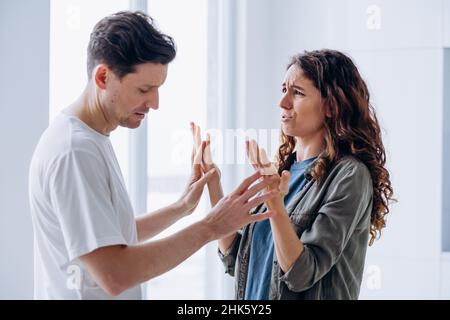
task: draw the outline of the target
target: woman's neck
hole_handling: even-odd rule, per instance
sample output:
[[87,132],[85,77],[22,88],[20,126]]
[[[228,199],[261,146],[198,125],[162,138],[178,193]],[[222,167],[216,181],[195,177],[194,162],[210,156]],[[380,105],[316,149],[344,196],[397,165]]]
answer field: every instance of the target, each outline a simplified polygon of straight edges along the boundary
[[318,134],[309,138],[295,137],[296,141],[295,152],[296,150],[296,161],[301,161],[315,157],[321,154],[325,148],[324,138],[322,134]]

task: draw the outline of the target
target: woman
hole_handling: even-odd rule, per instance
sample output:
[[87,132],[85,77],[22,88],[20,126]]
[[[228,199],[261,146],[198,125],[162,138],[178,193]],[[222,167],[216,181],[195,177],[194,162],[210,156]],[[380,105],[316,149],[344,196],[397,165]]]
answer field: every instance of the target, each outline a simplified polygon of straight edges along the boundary
[[[236,276],[236,299],[358,299],[363,273],[367,244],[371,245],[386,223],[385,219],[393,192],[388,172],[385,167],[385,152],[381,137],[380,127],[374,110],[370,103],[368,89],[351,59],[337,51],[323,50],[303,53],[293,57],[288,66],[282,87],[281,110],[281,142],[277,158],[278,173],[282,177],[268,189],[279,189],[281,194],[256,209],[254,213],[269,210],[275,212],[269,220],[252,223],[239,232],[219,240],[219,253],[228,274]],[[253,141],[248,143],[249,156],[256,169],[263,169],[268,175],[271,171],[264,152]],[[222,196],[219,174],[208,186],[212,204],[216,203]],[[211,161],[204,161],[204,167],[212,166]],[[210,158],[205,147],[205,157]],[[194,132],[200,130],[194,126]]]

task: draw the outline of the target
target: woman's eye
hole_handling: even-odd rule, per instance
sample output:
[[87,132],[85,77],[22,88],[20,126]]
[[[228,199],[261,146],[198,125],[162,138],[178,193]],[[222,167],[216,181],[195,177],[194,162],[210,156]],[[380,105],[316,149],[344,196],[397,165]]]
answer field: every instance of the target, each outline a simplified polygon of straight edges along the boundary
[[286,88],[282,88],[282,93],[286,93],[287,89],[286,91]]
[[143,94],[148,93],[148,90],[139,89],[139,91]]
[[297,90],[294,90],[294,95],[298,95],[303,96],[305,95],[301,92]]

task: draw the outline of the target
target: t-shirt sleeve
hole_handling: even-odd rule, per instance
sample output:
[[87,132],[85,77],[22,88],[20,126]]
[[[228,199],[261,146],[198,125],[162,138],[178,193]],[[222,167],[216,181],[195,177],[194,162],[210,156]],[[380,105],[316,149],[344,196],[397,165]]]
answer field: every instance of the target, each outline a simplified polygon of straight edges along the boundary
[[49,189],[52,207],[53,207],[62,231],[67,252],[71,261],[100,247],[112,245],[127,244],[122,234],[119,219],[113,205],[110,185],[110,180],[105,162],[97,155],[92,152],[83,150],[72,150],[59,158],[54,164],[49,177]]

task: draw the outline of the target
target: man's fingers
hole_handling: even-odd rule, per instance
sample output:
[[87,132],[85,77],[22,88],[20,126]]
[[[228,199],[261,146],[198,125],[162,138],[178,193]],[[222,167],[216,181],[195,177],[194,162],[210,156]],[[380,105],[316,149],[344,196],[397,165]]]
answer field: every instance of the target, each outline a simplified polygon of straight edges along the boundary
[[197,147],[200,147],[201,143],[201,130],[199,126],[197,125],[195,125],[195,142]]
[[210,138],[209,134],[208,132],[205,143],[204,147],[202,144],[202,148],[204,149],[203,154],[203,160],[206,165],[212,165],[213,163],[212,158]]
[[251,222],[256,222],[260,221],[265,220],[272,217],[277,213],[273,211],[266,211],[266,212],[250,215],[251,219]]
[[198,180],[202,175],[202,171],[201,166],[200,164],[193,164],[192,166],[191,181],[194,182]]
[[279,195],[279,191],[272,190],[274,191],[271,191],[262,195],[256,197],[249,201],[244,208],[247,210],[249,210],[274,197],[278,195]]
[[211,169],[205,174],[199,180],[194,183],[194,187],[198,187],[203,188],[205,184],[209,181],[210,181],[214,174],[216,169]]
[[243,180],[239,186],[235,189],[234,193],[238,195],[242,195],[250,186],[253,183],[261,177],[261,175],[259,171],[256,171],[255,173]]
[[195,164],[194,163],[194,160],[196,152],[195,150],[195,146],[193,146],[191,154],[191,165]]
[[269,185],[275,182],[279,179],[277,176],[271,176],[259,182],[253,186],[243,193],[241,197],[242,197],[244,201],[246,201],[268,186]]
[[191,134],[192,132],[194,147],[196,148],[196,152],[199,147],[200,147],[201,141],[201,134],[200,127],[193,122],[190,122]]
[[198,148],[194,156],[193,161],[193,165],[201,165],[202,163],[202,148],[200,148],[202,147]]
[[197,148],[197,146],[195,136],[195,123],[191,122],[190,123],[190,129],[193,141],[193,145],[196,150]]

